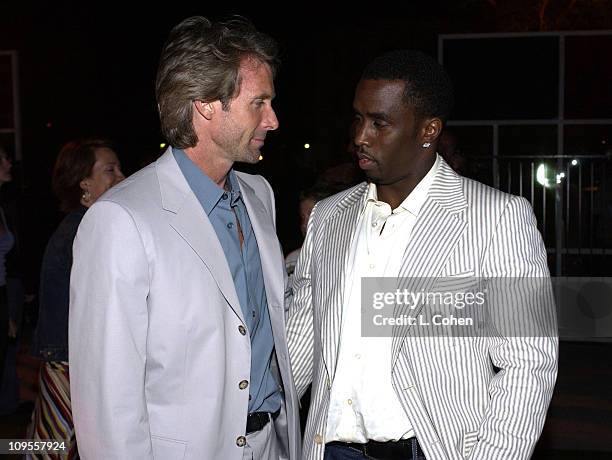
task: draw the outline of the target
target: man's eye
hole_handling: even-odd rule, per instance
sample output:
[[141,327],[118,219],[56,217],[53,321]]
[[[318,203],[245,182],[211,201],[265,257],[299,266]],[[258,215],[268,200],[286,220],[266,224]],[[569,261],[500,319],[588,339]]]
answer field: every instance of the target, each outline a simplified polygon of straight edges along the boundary
[[386,125],[386,123],[379,121],[373,121],[373,125],[376,129],[380,129],[385,127]]

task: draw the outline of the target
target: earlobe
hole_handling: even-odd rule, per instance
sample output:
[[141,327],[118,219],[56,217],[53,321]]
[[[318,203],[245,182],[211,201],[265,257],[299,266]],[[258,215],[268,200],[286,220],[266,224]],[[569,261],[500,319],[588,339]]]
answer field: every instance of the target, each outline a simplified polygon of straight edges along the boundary
[[89,207],[92,203],[92,196],[89,190],[89,185],[88,181],[85,179],[79,183],[79,185],[82,191],[81,197],[80,201],[83,206]]

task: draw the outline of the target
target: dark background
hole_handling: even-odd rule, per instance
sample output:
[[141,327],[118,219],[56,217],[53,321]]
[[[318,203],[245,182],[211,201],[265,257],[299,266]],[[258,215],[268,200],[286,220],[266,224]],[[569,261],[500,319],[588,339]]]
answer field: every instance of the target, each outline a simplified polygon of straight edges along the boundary
[[[251,19],[259,29],[273,36],[280,44],[283,63],[277,79],[275,104],[281,129],[269,136],[264,151],[265,160],[254,167],[244,166],[237,168],[263,174],[272,183],[277,197],[279,236],[286,252],[300,245],[297,217],[297,192],[310,185],[325,168],[351,159],[347,151],[353,89],[365,64],[379,53],[396,48],[418,48],[437,57],[438,33],[516,32],[612,29],[612,1],[526,1],[460,0],[415,2],[402,7],[380,2],[334,10],[329,7],[267,4],[223,7],[203,2],[173,2],[160,6],[99,2],[3,2],[0,8],[0,50],[18,50],[23,154],[23,161],[14,167],[15,187],[22,193],[22,240],[33,286],[36,282],[39,260],[48,237],[60,218],[50,191],[50,172],[60,146],[73,137],[99,134],[115,140],[125,174],[132,173],[156,157],[161,141],[153,88],[159,52],[171,27],[186,17],[199,14],[216,21],[238,13]],[[518,106],[524,118],[554,117],[556,88],[547,83],[557,72],[553,40],[543,40],[537,48],[504,43],[470,44],[459,63],[448,57],[448,69],[457,76],[457,111],[465,119],[490,117],[492,106],[499,118],[514,116]],[[572,110],[602,116],[601,99],[596,96],[586,108],[571,106]],[[586,71],[567,83],[577,90],[585,86],[584,78],[597,79],[598,73]],[[473,71],[462,76],[462,69],[508,69],[495,75],[485,72],[475,79]],[[599,86],[610,87],[606,73]],[[458,41],[447,46],[467,46]]]
[[[47,240],[61,218],[50,190],[51,168],[61,145],[73,137],[96,134],[114,139],[126,176],[158,156],[161,141],[153,88],[159,52],[171,27],[190,15],[202,15],[217,21],[235,13],[248,17],[261,30],[273,36],[280,44],[283,64],[277,78],[275,107],[281,128],[267,137],[263,161],[253,167],[238,167],[265,175],[276,191],[278,233],[286,253],[300,245],[297,210],[298,193],[328,167],[351,160],[347,150],[354,87],[365,64],[381,52],[398,48],[416,48],[437,56],[438,34],[591,30],[612,29],[612,0],[469,0],[404,2],[402,8],[387,2],[355,2],[335,11],[331,6],[260,3],[245,7],[235,6],[220,7],[221,2],[166,2],[163,7],[127,2],[13,2],[0,0],[0,50],[18,50],[23,154],[22,161],[14,165],[14,183],[1,189],[18,198],[21,221],[19,232],[25,281],[29,292],[36,292],[40,261]],[[445,63],[456,85],[457,105],[452,118],[467,120],[482,118],[557,118],[557,41],[544,37],[536,42],[523,40],[472,42],[463,40],[446,42]],[[608,458],[612,448],[609,423],[612,410],[609,344],[563,342],[556,390],[536,458],[572,459],[577,458]],[[612,118],[612,60],[609,37],[595,42],[590,38],[573,38],[565,43],[569,58],[573,61],[566,75],[566,116],[577,118]],[[519,154],[555,155],[556,126],[500,127],[500,154],[509,156]],[[605,154],[612,140],[611,126],[568,126],[565,149],[568,154]],[[472,157],[491,155],[491,127],[464,127],[455,131],[463,136],[463,152]],[[25,352],[18,364],[26,392],[35,398],[38,361],[30,363]],[[18,420],[14,417],[0,422],[5,437],[22,437],[30,412]],[[8,107],[10,88],[0,87],[0,123]]]

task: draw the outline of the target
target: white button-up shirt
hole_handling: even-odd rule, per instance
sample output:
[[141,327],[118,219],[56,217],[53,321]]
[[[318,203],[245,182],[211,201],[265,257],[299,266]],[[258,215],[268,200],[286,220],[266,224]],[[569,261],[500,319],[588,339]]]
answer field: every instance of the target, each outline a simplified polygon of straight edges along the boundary
[[369,440],[386,441],[411,438],[416,434],[392,387],[391,378],[391,337],[361,337],[361,277],[398,277],[404,255],[414,224],[427,195],[440,161],[438,156],[432,168],[400,205],[394,210],[386,203],[377,200],[377,185],[370,183],[351,245],[345,281],[344,303],[338,361],[331,391],[325,442],[338,441],[364,443]]

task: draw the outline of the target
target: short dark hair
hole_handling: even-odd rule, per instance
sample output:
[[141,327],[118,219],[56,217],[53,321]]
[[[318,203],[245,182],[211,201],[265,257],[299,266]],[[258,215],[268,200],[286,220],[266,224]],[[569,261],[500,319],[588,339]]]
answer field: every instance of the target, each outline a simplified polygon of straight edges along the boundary
[[80,186],[80,182],[91,175],[96,159],[95,154],[96,150],[103,148],[114,150],[113,144],[110,140],[101,138],[86,138],[67,142],[61,149],[56,160],[53,171],[52,182],[52,188],[60,203],[60,209],[65,212],[69,212],[77,208],[80,204],[81,197],[83,192]]
[[394,50],[386,53],[374,59],[365,69],[362,75],[362,80],[402,80],[406,83],[403,98],[404,103],[414,107],[418,117],[438,117],[445,123],[448,119],[452,109],[454,100],[452,83],[445,69],[429,55],[416,50]]
[[201,16],[195,16],[186,19],[173,28],[162,51],[156,78],[156,95],[162,132],[170,144],[181,149],[195,146],[198,140],[192,125],[192,103],[196,100],[208,102],[220,100],[225,111],[229,108],[230,101],[240,90],[239,70],[241,61],[246,57],[251,57],[270,66],[274,76],[278,63],[278,52],[276,43],[272,38],[256,30],[251,22],[241,17],[235,17],[227,21],[214,23]]

